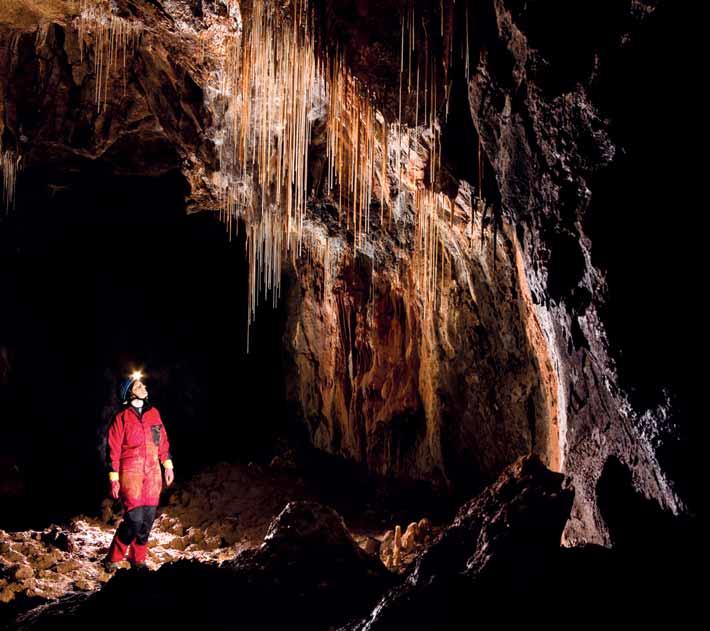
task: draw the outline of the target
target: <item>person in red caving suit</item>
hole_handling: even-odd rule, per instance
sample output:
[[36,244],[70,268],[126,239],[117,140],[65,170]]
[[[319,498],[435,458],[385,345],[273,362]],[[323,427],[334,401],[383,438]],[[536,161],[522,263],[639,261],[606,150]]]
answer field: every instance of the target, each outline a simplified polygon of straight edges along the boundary
[[162,487],[161,464],[167,487],[173,483],[174,475],[167,433],[158,410],[147,402],[148,392],[140,373],[135,373],[123,383],[120,392],[123,407],[115,416],[108,429],[107,442],[107,457],[110,468],[109,478],[112,498],[122,500],[124,511],[123,519],[116,532],[104,562],[105,569],[110,572],[115,571],[127,555],[132,567],[145,567],[149,536],[155,517]]

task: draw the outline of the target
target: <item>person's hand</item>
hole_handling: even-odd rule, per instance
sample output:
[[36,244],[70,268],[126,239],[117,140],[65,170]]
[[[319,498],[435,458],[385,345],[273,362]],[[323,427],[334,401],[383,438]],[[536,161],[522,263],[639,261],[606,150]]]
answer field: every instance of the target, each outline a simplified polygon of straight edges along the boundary
[[170,486],[173,483],[174,479],[174,470],[171,468],[166,468],[164,471],[165,480],[166,486]]
[[114,500],[119,498],[120,488],[120,482],[117,480],[112,480],[111,483],[111,496]]

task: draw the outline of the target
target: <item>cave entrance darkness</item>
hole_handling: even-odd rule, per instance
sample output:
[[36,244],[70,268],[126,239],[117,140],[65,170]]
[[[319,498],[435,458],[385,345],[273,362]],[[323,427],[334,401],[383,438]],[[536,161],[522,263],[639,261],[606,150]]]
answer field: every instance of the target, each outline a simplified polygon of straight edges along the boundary
[[4,469],[2,479],[14,481],[3,490],[2,529],[34,528],[95,508],[106,493],[106,483],[97,449],[101,424],[108,421],[119,381],[133,368],[144,368],[152,402],[160,409],[170,435],[177,476],[184,479],[197,468],[217,461],[266,460],[285,419],[282,350],[285,308],[261,307],[251,328],[251,353],[246,355],[247,276],[243,232],[230,240],[223,225],[210,213],[185,213],[185,181],[177,172],[155,177],[118,177],[100,164],[89,164],[73,175],[27,170],[23,175],[24,183],[62,181],[62,186],[38,187],[23,186],[16,212],[3,219],[0,239],[1,267],[0,349],[5,366],[0,381],[0,464]]

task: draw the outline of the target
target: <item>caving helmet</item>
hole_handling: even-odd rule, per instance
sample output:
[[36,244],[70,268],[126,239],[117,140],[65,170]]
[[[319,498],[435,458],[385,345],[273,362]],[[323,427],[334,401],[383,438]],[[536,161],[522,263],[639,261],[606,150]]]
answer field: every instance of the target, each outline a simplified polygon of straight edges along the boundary
[[119,390],[120,396],[121,401],[125,403],[129,401],[132,387],[134,383],[135,383],[143,378],[141,371],[134,371],[129,377],[122,382]]

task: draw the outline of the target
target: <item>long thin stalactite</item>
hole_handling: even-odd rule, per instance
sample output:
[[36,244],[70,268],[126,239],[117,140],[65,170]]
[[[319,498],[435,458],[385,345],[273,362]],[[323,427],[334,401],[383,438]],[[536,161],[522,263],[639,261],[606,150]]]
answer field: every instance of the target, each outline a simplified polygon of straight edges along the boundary
[[81,0],[80,11],[77,20],[81,59],[88,51],[90,42],[93,50],[95,81],[95,98],[97,110],[102,111],[107,103],[110,86],[116,75],[120,71],[125,93],[126,86],[126,75],[128,62],[135,52],[141,40],[143,28],[140,22],[119,17],[113,13],[109,2],[105,0]]
[[[414,208],[416,231],[412,261],[425,319],[432,320],[452,267],[441,239],[440,222],[454,223],[454,202],[436,189],[441,163],[440,109],[446,116],[450,94],[449,68],[453,59],[454,15],[450,3],[440,2],[440,33],[443,61],[437,59],[424,24],[411,0],[406,1],[401,20],[398,121],[388,122],[350,70],[341,51],[319,52],[315,41],[314,15],[307,0],[297,0],[289,5],[266,2],[253,3],[247,27],[237,29],[223,39],[219,89],[224,98],[223,123],[218,144],[221,217],[231,234],[242,220],[246,226],[246,240],[249,265],[248,325],[252,324],[261,295],[271,294],[274,305],[280,293],[280,267],[288,251],[296,258],[303,254],[303,235],[310,195],[308,174],[309,152],[313,122],[325,113],[326,131],[326,194],[336,203],[341,221],[351,237],[354,250],[365,247],[371,228],[373,203],[378,203],[380,225],[389,227],[392,220],[392,180],[401,204],[408,197]],[[465,46],[460,47],[465,75],[469,75],[468,11],[466,7]],[[480,179],[469,219],[473,223],[476,211],[485,209]],[[408,125],[405,104],[414,104],[414,118]],[[438,86],[443,81],[443,103],[439,102]],[[426,152],[423,169],[415,168],[422,160],[421,151]],[[307,256],[312,256],[316,246],[310,243]]]

